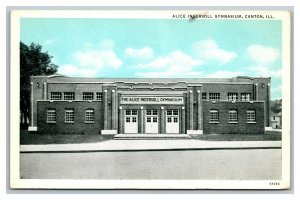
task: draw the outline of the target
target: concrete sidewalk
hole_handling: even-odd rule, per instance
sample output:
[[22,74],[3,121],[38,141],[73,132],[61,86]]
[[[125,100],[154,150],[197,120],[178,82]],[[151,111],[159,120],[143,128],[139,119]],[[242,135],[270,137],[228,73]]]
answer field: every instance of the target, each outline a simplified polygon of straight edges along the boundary
[[207,141],[186,139],[180,140],[163,140],[110,140],[102,142],[95,143],[73,144],[59,144],[37,145],[21,145],[19,150],[23,153],[40,152],[94,152],[117,151],[148,151],[181,150],[188,150],[229,149],[253,149],[276,148],[281,148],[281,141]]

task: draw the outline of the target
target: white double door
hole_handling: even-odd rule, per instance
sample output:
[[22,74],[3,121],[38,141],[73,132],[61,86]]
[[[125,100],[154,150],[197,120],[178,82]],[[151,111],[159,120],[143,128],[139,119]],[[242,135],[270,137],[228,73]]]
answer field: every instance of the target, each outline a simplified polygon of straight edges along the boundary
[[124,132],[127,133],[138,133],[138,110],[125,110],[125,125],[124,129],[125,128]]
[[167,110],[166,113],[166,132],[167,134],[170,133],[172,134],[179,133],[179,110]]
[[146,110],[145,128],[145,133],[156,133],[154,134],[158,133],[158,110]]

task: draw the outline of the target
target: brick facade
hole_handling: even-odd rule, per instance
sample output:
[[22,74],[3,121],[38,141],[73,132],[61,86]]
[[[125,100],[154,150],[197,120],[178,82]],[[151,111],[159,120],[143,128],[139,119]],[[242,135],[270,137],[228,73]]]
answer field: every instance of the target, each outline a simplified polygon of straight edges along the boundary
[[[68,133],[81,134],[98,134],[106,130],[113,130],[117,133],[124,133],[125,115],[125,111],[129,109],[134,109],[138,110],[137,120],[138,126],[137,133],[145,133],[146,113],[147,110],[158,110],[158,133],[166,133],[167,110],[178,110],[179,127],[178,133],[185,134],[193,131],[197,131],[205,134],[218,133],[263,133],[265,126],[270,126],[269,112],[270,90],[270,78],[262,78],[242,77],[223,79],[144,79],[117,79],[85,78],[71,78],[57,75],[48,77],[42,76],[31,77],[32,86],[31,90],[32,98],[31,111],[32,115],[31,122],[31,126],[37,127],[39,133],[45,133],[64,134]],[[141,95],[152,97],[162,96],[171,97],[179,97],[183,99],[183,102],[179,104],[151,104],[147,103],[129,104],[120,101],[122,97],[127,95],[134,97]],[[74,100],[70,101],[58,100],[50,100],[51,92],[74,92]],[[71,124],[64,122],[65,108],[70,108],[74,109],[75,122]],[[228,123],[228,109],[237,109],[239,118],[237,124],[232,124]],[[95,122],[91,124],[84,122],[85,109],[93,109],[95,113]],[[220,120],[218,124],[209,123],[209,115],[210,109],[218,109]],[[47,123],[46,118],[47,109],[55,109],[57,119],[56,123]],[[246,123],[247,117],[245,113],[249,109],[256,110],[256,123]],[[83,100],[83,92],[92,92],[94,97],[91,101]],[[219,93],[219,100],[214,103],[209,99],[210,93]],[[228,100],[228,93],[239,94],[234,104]],[[241,94],[250,94],[250,99],[244,102],[241,101]],[[97,92],[102,94],[102,101],[96,99]]]

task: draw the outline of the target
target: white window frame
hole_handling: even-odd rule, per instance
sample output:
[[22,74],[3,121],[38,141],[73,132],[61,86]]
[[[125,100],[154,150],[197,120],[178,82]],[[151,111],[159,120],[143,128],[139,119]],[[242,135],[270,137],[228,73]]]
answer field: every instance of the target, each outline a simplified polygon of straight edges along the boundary
[[251,93],[241,93],[241,101],[251,101]]
[[63,95],[63,99],[65,100],[72,101],[70,100],[75,100],[75,93],[73,92],[64,92]]
[[47,117],[46,122],[49,123],[56,123],[56,110],[54,109],[47,109]]
[[96,100],[102,101],[103,99],[103,93],[101,92],[97,92],[96,95]]
[[212,101],[219,101],[220,99],[220,93],[209,93],[209,100]]
[[210,111],[209,118],[209,123],[219,123],[219,110],[215,109],[211,109]]
[[82,100],[87,100],[91,101],[94,100],[94,93],[92,92],[83,92],[82,95]]
[[94,109],[86,109],[85,112],[85,123],[95,123],[95,114]]
[[65,123],[74,123],[75,122],[74,109],[68,109],[70,108],[66,109],[65,110]]
[[50,100],[62,100],[62,93],[60,92],[50,92]]
[[238,111],[236,110],[229,110],[228,115],[228,119],[229,121],[227,122],[232,123],[238,123]]
[[247,123],[256,123],[256,111],[254,110],[247,110]]
[[229,101],[237,101],[238,99],[238,93],[229,93],[227,94],[228,100]]

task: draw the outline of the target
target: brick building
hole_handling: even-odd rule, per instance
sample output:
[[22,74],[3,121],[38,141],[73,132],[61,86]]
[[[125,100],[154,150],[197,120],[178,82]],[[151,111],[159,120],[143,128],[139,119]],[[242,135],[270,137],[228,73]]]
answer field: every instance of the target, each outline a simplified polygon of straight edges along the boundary
[[137,78],[75,78],[58,75],[31,77],[31,113],[29,130],[41,133],[60,134],[112,134],[135,133],[142,134],[147,133],[170,134],[213,134],[240,133],[248,134],[259,133],[264,133],[265,128],[270,126],[269,112],[270,98],[270,78],[241,77],[229,78]]

